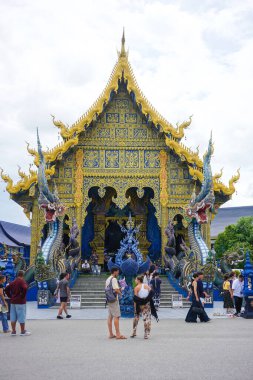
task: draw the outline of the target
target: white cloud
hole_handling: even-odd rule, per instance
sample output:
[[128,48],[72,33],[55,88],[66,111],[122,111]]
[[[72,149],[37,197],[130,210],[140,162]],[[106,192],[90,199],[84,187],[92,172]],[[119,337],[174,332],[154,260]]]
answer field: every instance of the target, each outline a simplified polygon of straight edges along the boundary
[[[126,43],[130,51],[129,58],[139,85],[152,104],[171,122],[181,121],[194,114],[193,122],[186,135],[186,145],[194,148],[199,144],[201,154],[205,152],[211,129],[215,140],[215,152],[213,163],[214,173],[224,166],[224,183],[241,167],[241,179],[237,186],[237,193],[227,205],[243,205],[252,204],[253,189],[251,147],[253,138],[251,94],[253,86],[252,70],[253,62],[253,37],[252,20],[253,6],[251,1],[147,1],[119,1],[114,0],[86,2],[80,1],[49,1],[37,2],[28,0],[1,2],[0,10],[2,17],[0,23],[0,110],[1,152],[0,165],[17,181],[17,163],[28,170],[31,159],[26,150],[25,140],[36,146],[35,127],[39,127],[43,145],[51,147],[57,143],[58,133],[51,121],[50,113],[68,124],[75,122],[90,106],[105,86],[116,59],[116,49],[119,45],[123,25],[126,29]],[[26,222],[21,209],[9,200],[1,182],[1,204],[0,219]]]

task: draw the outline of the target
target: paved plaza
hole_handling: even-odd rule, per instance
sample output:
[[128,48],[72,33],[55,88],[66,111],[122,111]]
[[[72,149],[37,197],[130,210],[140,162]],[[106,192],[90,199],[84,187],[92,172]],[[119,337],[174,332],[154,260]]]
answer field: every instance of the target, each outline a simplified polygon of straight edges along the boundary
[[[72,309],[70,312],[73,319],[94,320],[102,319],[106,319],[108,314],[107,308],[99,308],[97,309]],[[57,312],[57,307],[46,309],[37,309],[37,302],[27,302],[27,319],[55,319]],[[158,314],[160,320],[167,319],[184,319],[189,309],[187,308],[160,308]],[[211,319],[216,318],[226,318],[225,314],[224,316],[223,302],[214,302],[214,308],[207,308],[206,311]]]
[[[69,379],[73,380],[86,379],[96,380],[127,379],[165,379],[169,380],[202,379],[252,379],[253,369],[252,355],[253,351],[253,321],[240,318],[226,319],[214,319],[209,323],[187,324],[181,319],[165,319],[152,323],[152,334],[149,340],[143,340],[143,322],[140,322],[137,338],[121,341],[107,338],[106,321],[102,320],[73,319],[67,320],[29,320],[26,326],[33,332],[30,337],[12,337],[0,333],[1,373],[0,379],[13,380]],[[121,319],[121,332],[129,337],[132,323],[131,319]]]

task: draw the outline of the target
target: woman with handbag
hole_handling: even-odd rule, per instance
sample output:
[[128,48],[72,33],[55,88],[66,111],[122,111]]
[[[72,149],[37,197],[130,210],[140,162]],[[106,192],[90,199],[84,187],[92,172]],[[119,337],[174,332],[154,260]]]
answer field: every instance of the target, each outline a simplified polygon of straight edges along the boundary
[[210,320],[204,309],[202,304],[200,300],[200,296],[198,293],[198,288],[197,283],[199,275],[200,274],[196,273],[193,276],[191,287],[192,297],[192,304],[187,314],[185,321],[189,323],[197,323],[197,317],[199,317],[202,323],[203,322],[207,322]]

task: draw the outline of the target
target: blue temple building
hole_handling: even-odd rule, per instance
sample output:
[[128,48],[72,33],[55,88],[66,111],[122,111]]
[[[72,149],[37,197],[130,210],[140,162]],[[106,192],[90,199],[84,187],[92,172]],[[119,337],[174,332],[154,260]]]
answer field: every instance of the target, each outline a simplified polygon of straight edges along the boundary
[[26,261],[27,265],[29,265],[30,259],[31,232],[30,227],[12,223],[4,221],[0,221],[0,266],[3,266],[7,259],[6,254],[13,251],[20,252],[23,257]]

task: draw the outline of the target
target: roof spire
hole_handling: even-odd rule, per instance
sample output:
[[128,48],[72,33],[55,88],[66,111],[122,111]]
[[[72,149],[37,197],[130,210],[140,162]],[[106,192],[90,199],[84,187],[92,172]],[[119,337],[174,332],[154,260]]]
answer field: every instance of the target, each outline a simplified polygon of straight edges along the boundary
[[125,31],[123,26],[123,32],[121,42],[121,51],[119,52],[118,53],[119,58],[126,57],[128,56],[128,52],[126,52],[125,47]]

